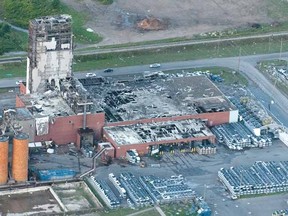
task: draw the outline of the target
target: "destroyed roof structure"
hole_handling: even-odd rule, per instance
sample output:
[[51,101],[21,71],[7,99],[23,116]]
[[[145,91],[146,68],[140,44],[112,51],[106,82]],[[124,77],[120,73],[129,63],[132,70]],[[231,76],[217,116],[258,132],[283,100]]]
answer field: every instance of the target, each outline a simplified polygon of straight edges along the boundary
[[104,127],[103,132],[106,139],[114,146],[115,150],[116,157],[121,157],[125,156],[127,150],[135,149],[142,154],[147,154],[149,151],[149,146],[155,146],[163,144],[173,144],[177,143],[207,140],[211,142],[215,142],[215,137],[203,121],[194,119],[188,119],[190,120],[172,121],[161,122],[145,123],[128,125],[116,126],[108,126]]
[[[169,78],[165,77],[151,78],[140,78],[132,80],[128,80],[105,82],[96,82],[93,86],[91,83],[87,84],[81,80],[80,80],[93,97],[95,97],[106,112],[107,121],[111,122],[132,121],[142,119],[162,118],[169,117],[193,115],[208,113],[225,112],[229,112],[237,109],[206,76],[195,76],[191,77],[187,77]],[[233,116],[236,118],[237,111]]]
[[59,88],[59,81],[72,76],[72,70],[71,70],[73,54],[72,53],[73,46],[72,39],[72,30],[71,28],[72,20],[70,15],[61,15],[57,16],[47,16],[34,19],[29,22],[29,40],[27,64],[27,80],[26,91],[27,93],[44,92],[47,85]]

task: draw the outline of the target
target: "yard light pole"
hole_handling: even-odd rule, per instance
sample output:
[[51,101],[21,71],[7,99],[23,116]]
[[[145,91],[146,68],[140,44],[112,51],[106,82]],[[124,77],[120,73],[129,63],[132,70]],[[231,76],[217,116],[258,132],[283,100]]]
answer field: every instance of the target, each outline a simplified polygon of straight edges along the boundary
[[271,112],[271,105],[275,104],[274,103],[274,101],[272,99],[268,105],[269,112],[270,110]]

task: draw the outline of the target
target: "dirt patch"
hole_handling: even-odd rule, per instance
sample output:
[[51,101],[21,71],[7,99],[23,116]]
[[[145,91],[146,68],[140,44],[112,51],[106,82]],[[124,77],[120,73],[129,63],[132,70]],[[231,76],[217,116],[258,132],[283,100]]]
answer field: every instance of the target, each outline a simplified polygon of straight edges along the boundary
[[57,202],[54,198],[52,194],[47,190],[48,191],[39,191],[27,193],[17,194],[6,195],[0,196],[0,214],[4,214],[10,213],[22,215],[25,213],[25,215],[39,215],[47,213],[54,214],[60,213],[62,212]]
[[53,186],[54,191],[55,191],[61,200],[62,202],[68,210],[69,211],[77,211],[91,209],[91,208],[98,209],[102,209],[103,207],[99,201],[89,190],[86,185],[82,182],[78,182],[74,183],[71,183],[61,184]]
[[160,20],[152,17],[153,18],[146,18],[137,23],[137,27],[139,30],[146,31],[151,31],[164,30],[168,28],[168,26],[169,22],[167,20],[165,21]]
[[[106,6],[100,4],[95,0],[61,0],[65,3],[68,4],[77,10],[84,12],[89,15],[89,20],[87,23],[87,27],[91,28],[96,32],[103,36],[104,40],[100,43],[101,45],[125,43],[176,37],[190,37],[195,34],[213,31],[238,26],[246,25],[249,23],[259,23],[272,22],[267,13],[267,2],[262,0],[177,0],[114,0],[114,4]],[[159,20],[165,20],[168,28],[154,29],[158,31],[140,31],[137,27],[137,23],[146,18],[152,17]]]

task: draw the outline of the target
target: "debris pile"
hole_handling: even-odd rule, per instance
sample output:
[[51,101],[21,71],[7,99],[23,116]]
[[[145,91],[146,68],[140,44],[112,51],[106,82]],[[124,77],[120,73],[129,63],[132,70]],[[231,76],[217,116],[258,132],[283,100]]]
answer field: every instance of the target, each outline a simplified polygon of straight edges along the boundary
[[167,24],[164,22],[156,18],[146,18],[137,23],[137,28],[141,29],[142,30],[163,30],[167,28]]

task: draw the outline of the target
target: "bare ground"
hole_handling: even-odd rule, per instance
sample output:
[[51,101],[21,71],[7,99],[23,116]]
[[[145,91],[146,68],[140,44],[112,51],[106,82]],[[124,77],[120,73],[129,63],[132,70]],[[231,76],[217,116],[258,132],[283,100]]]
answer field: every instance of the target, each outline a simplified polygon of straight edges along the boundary
[[[114,0],[113,4],[107,6],[99,4],[97,0],[61,0],[65,3],[71,6],[78,11],[82,11],[88,14],[89,20],[86,26],[92,29],[104,38],[100,45],[116,44],[168,38],[181,37],[190,37],[194,34],[196,34],[246,25],[249,23],[263,23],[272,22],[267,13],[267,1],[259,0],[176,0]],[[168,24],[167,29],[155,31],[141,31],[135,28],[137,22],[147,17],[154,17]]]

